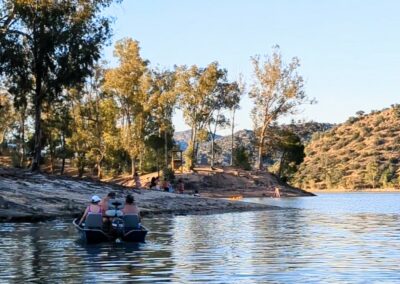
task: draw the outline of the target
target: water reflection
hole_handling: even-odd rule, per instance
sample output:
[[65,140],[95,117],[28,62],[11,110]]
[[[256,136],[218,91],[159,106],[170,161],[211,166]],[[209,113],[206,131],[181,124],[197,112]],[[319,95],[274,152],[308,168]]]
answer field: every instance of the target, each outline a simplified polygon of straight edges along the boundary
[[[365,204],[353,206],[348,196],[325,196],[316,198],[281,200],[261,199],[257,201],[295,208],[288,210],[211,215],[207,216],[183,216],[171,218],[156,218],[145,221],[150,232],[146,244],[131,245],[108,243],[97,245],[87,245],[77,242],[77,235],[70,223],[57,221],[35,224],[0,224],[0,279],[4,282],[76,282],[80,283],[137,281],[142,282],[163,282],[186,283],[192,282],[229,283],[258,283],[267,281],[286,283],[391,282],[396,282],[400,277],[398,265],[400,258],[400,220],[398,207],[392,202],[399,204],[400,195],[364,196],[357,201]],[[333,214],[336,200],[341,200],[337,214]],[[370,206],[371,198],[379,201]]]

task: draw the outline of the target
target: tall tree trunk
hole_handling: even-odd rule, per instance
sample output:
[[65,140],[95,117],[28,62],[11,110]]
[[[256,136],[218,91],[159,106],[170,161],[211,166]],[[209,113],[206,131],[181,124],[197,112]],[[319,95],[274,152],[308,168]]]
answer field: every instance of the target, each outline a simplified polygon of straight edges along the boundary
[[99,180],[102,178],[102,168],[101,163],[102,165],[102,158],[100,161],[99,159],[98,166],[97,165],[98,169],[97,176]]
[[211,136],[211,161],[210,165],[212,169],[214,168],[215,154],[215,139],[217,128],[219,116],[219,110],[216,117],[216,119],[213,131],[211,128],[211,124],[209,124],[209,129]]
[[165,158],[164,156],[165,160],[165,167],[167,168],[169,164],[168,163],[168,145],[167,136],[167,132],[165,129],[164,134],[164,152]]
[[136,157],[132,156],[131,159],[131,173],[133,179],[135,177],[136,169]]
[[258,162],[257,169],[261,170],[263,167],[262,155],[263,153],[264,148],[265,136],[267,130],[268,124],[265,123],[261,130],[259,138],[259,142],[258,157]]
[[62,175],[64,174],[65,164],[66,157],[65,150],[65,134],[63,131],[62,136],[62,163],[60,173]]
[[214,166],[214,157],[215,159],[214,150],[214,134],[212,134],[211,137],[211,161],[210,165],[212,169]]
[[81,178],[82,178],[83,174],[84,174],[85,163],[84,159],[85,161],[85,154],[79,154],[78,159],[78,177]]
[[102,163],[104,159],[104,153],[103,153],[99,151],[100,155],[100,156],[97,161],[97,176],[99,180],[102,178],[102,172],[103,174],[102,167]]
[[54,162],[54,154],[52,150],[50,153],[50,162],[51,174],[54,174],[54,167],[55,169]]
[[25,115],[26,107],[25,109],[24,107],[23,112],[21,115],[21,131],[20,135],[21,139],[21,147],[22,153],[20,161],[20,167],[22,168],[24,167],[25,159]]
[[263,155],[264,143],[265,139],[263,135],[259,140],[258,158],[258,160],[257,169],[261,170],[263,168],[262,153]]
[[35,116],[35,124],[34,142],[35,140],[34,149],[34,154],[32,162],[31,171],[33,172],[40,171],[41,151],[42,146],[41,143],[41,110],[41,83],[40,78],[37,83],[36,81],[36,86],[34,102]]
[[65,161],[66,159],[64,155],[62,158],[62,163],[60,173],[62,176],[64,174],[65,166]]
[[196,148],[197,132],[197,126],[193,126],[195,127],[192,127],[192,147],[193,147],[191,163],[189,166],[190,169],[192,169],[194,168],[195,160],[197,156]]
[[42,147],[41,142],[42,133],[41,124],[41,116],[42,100],[43,96],[42,92],[43,68],[42,64],[44,56],[41,50],[42,45],[45,44],[40,36],[44,33],[44,23],[38,23],[40,27],[35,27],[33,33],[34,42],[33,55],[35,59],[34,67],[35,83],[34,103],[35,115],[35,123],[34,130],[35,128],[34,138],[35,142],[34,147],[34,155],[32,160],[31,171],[34,172],[40,172],[41,150]]
[[231,153],[230,162],[230,166],[233,166],[234,147],[234,127],[235,117],[235,113],[236,109],[234,107],[232,111],[232,115],[231,132]]
[[141,147],[141,150],[139,156],[139,171],[142,172],[143,166],[144,155],[144,151],[145,149]]
[[157,171],[157,177],[161,176],[160,175],[160,165],[158,151],[157,149],[156,153],[156,157]]

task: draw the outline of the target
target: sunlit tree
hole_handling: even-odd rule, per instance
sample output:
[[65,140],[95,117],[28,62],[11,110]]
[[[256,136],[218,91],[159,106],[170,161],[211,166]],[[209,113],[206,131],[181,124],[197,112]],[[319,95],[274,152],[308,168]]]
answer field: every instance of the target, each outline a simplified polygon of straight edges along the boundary
[[218,62],[213,62],[204,68],[200,68],[195,65],[188,67],[180,67],[177,71],[177,91],[179,94],[179,107],[182,109],[185,121],[191,128],[192,133],[190,143],[185,156],[188,167],[192,168],[197,153],[199,133],[203,132],[207,132],[207,126],[217,109],[221,108],[219,98],[221,97],[222,85],[227,83],[227,70],[219,68]]
[[264,145],[271,129],[272,124],[276,122],[283,117],[297,112],[300,105],[307,103],[312,103],[313,101],[308,99],[304,91],[304,82],[302,76],[298,74],[298,69],[300,65],[298,58],[293,58],[289,64],[285,64],[283,60],[278,46],[275,46],[272,56],[266,56],[264,60],[259,56],[252,57],[252,62],[254,70],[254,81],[249,92],[249,96],[253,99],[254,105],[252,112],[252,117],[258,142],[258,163],[257,167],[261,169],[263,165],[262,158],[264,151]]
[[114,55],[119,59],[119,65],[115,68],[107,70],[105,77],[104,87],[106,91],[110,93],[115,97],[120,114],[121,139],[125,150],[129,153],[131,160],[132,176],[134,176],[136,169],[136,161],[143,151],[144,145],[145,112],[147,107],[149,92],[150,80],[147,67],[148,62],[140,57],[140,52],[139,43],[129,38],[127,38],[117,42],[115,46]]

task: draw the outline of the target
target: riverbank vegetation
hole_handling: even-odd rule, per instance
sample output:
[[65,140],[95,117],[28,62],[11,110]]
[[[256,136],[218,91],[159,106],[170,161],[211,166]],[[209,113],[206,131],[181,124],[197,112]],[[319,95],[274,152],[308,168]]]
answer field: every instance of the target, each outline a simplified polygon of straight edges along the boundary
[[[141,56],[139,42],[130,38],[121,39],[114,45],[114,55],[118,61],[115,67],[107,66],[100,57],[101,50],[111,37],[111,19],[104,16],[102,11],[116,1],[108,0],[84,1],[36,1],[2,0],[0,12],[0,70],[1,76],[0,112],[2,153],[10,156],[13,167],[28,168],[35,172],[45,169],[50,172],[64,174],[67,166],[76,169],[79,178],[87,173],[100,179],[106,176],[117,176],[128,172],[133,178],[137,171],[144,173],[170,168],[185,167],[190,170],[197,164],[200,144],[209,140],[211,156],[210,164],[212,169],[216,164],[215,158],[218,148],[215,142],[218,128],[228,127],[232,129],[230,148],[230,164],[249,170],[257,163],[258,170],[267,167],[266,157],[279,157],[275,172],[280,178],[289,178],[302,160],[302,147],[299,137],[289,131],[275,131],[278,119],[295,112],[299,106],[310,101],[303,90],[303,78],[298,74],[299,60],[294,58],[286,65],[278,47],[274,48],[271,56],[253,58],[254,75],[251,82],[244,82],[243,78],[233,81],[228,79],[228,71],[215,61],[204,67],[196,66],[177,66],[170,70],[152,67],[151,63]],[[258,151],[257,156],[235,143],[234,130],[235,111],[239,108],[241,97],[248,92],[256,105],[252,113],[257,137],[253,142]],[[182,109],[184,120],[191,129],[191,137],[183,156],[185,161],[174,165],[174,154],[179,154],[181,150],[173,140],[174,128],[172,117],[176,108]]]
[[316,133],[310,143],[306,146],[305,151],[306,156],[295,177],[295,184],[303,188],[314,189],[362,189],[391,188],[400,188],[400,163],[399,159],[400,143],[400,105],[392,105],[391,107],[380,111],[373,111],[369,114],[359,111],[355,117],[351,117],[344,123],[335,127],[324,133]]

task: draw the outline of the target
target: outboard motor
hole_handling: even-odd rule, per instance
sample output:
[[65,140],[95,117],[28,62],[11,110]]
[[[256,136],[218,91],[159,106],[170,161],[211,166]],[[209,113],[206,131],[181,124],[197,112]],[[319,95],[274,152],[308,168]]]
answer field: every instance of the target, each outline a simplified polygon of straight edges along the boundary
[[[111,225],[112,234],[119,238],[123,236],[124,230],[124,220],[122,219],[123,213],[120,209],[122,209],[124,205],[122,201],[115,200],[111,200],[109,204],[109,208],[113,208],[115,209],[110,209],[106,211],[105,215],[111,218],[112,218]],[[118,238],[117,240],[118,243]]]

